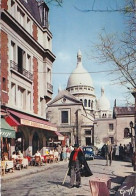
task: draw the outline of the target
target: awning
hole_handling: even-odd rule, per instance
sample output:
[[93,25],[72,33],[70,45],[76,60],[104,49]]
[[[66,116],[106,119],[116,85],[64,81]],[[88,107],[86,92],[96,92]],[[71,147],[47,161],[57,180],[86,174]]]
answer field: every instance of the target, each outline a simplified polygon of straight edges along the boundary
[[1,129],[0,133],[1,137],[11,138],[15,138],[15,130],[6,122],[4,118],[1,118]]
[[13,118],[15,118],[16,121],[20,121],[19,122],[20,125],[24,125],[34,127],[48,130],[53,131],[57,131],[57,127],[52,124],[49,122],[43,119],[41,119],[37,117],[22,113],[8,109],[7,111],[8,111]]
[[58,140],[62,140],[62,142],[65,138],[62,134],[56,131],[55,130],[55,134],[58,136]]

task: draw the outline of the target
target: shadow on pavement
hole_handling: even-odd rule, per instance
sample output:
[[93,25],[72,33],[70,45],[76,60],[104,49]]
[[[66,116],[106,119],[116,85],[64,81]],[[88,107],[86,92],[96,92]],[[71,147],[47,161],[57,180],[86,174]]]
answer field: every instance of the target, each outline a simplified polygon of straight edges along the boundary
[[67,182],[66,181],[63,185],[61,180],[61,182],[59,181],[54,182],[56,181],[47,181],[50,183],[58,185],[69,188],[69,185],[71,185]]

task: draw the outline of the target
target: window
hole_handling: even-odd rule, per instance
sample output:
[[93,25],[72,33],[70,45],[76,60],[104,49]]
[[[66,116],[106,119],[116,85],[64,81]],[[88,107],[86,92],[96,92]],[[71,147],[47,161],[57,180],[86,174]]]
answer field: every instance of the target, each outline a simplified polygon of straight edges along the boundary
[[47,69],[47,80],[50,84],[51,82],[51,71],[48,67]]
[[11,0],[11,13],[13,17],[15,13],[15,4],[14,0]]
[[114,137],[109,137],[111,141],[111,144],[114,144]]
[[7,84],[6,78],[3,77],[2,80],[2,90],[5,91],[6,91],[6,82]]
[[15,105],[16,105],[16,87],[14,83],[11,83],[11,94],[12,104]]
[[25,89],[24,89],[20,87],[18,87],[18,105],[19,107],[24,109],[25,107]]
[[40,102],[41,112],[41,116],[45,115],[44,114],[44,99],[42,98],[40,98]]
[[22,74],[23,74],[23,65],[25,58],[25,53],[19,46],[18,48],[18,72]]
[[27,93],[27,109],[30,110],[31,110],[31,92],[29,90]]
[[85,130],[85,134],[87,135],[91,135],[91,130]]
[[92,100],[91,105],[91,109],[93,109],[93,106],[94,104]]
[[125,128],[124,131],[124,138],[129,138],[129,128]]
[[31,56],[27,54],[26,65],[26,70],[31,72]]
[[109,131],[113,131],[114,129],[114,128],[113,124],[109,124]]
[[90,107],[90,99],[88,102],[88,107]]
[[15,43],[11,41],[10,55],[10,59],[15,62]]
[[103,112],[102,118],[106,118],[106,114],[104,113]]
[[24,25],[24,15],[25,15],[20,8],[17,8],[17,12],[18,16],[17,19],[18,17],[18,21],[23,27]]
[[84,103],[84,107],[87,107],[87,100],[85,98]]
[[51,44],[50,46],[51,42],[49,37],[47,37],[48,43],[48,49],[52,49],[50,48]]
[[31,32],[31,22],[29,18],[27,16],[27,29],[30,34]]
[[68,123],[68,111],[61,111],[61,123]]
[[91,137],[86,137],[86,146],[90,146],[91,144]]

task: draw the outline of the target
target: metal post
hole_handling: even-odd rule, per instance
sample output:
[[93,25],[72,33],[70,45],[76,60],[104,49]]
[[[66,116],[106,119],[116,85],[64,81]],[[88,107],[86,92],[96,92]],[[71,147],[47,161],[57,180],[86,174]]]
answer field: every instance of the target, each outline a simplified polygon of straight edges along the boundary
[[135,104],[134,117],[134,124],[135,136],[134,134],[135,140],[135,146],[134,159],[134,171],[136,171],[136,88],[134,88],[132,94],[134,96],[135,100]]
[[135,138],[135,147],[134,160],[134,171],[136,171],[136,92],[134,93],[135,101],[135,117],[134,115],[135,123],[134,129],[135,131],[135,136],[134,134]]

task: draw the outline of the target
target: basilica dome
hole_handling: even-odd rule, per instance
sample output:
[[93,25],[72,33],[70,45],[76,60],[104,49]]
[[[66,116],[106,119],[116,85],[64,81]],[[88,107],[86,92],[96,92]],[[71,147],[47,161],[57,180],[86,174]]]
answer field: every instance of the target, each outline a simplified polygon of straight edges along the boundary
[[90,75],[87,70],[83,67],[82,62],[82,55],[80,50],[77,55],[77,66],[71,74],[68,80],[67,85],[67,89],[71,87],[78,86],[86,86],[93,87],[93,83]]
[[101,95],[100,100],[99,98],[97,104],[98,110],[110,110],[110,103],[106,96],[105,96],[104,92],[104,88],[102,88],[101,91]]

